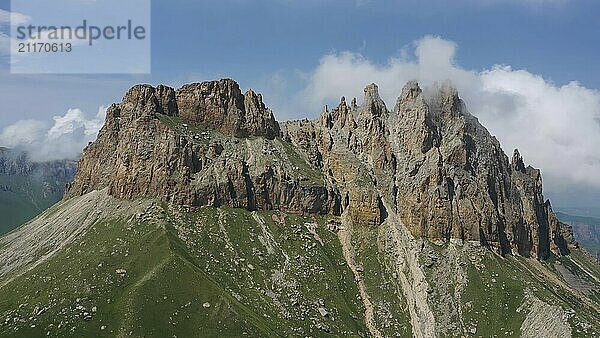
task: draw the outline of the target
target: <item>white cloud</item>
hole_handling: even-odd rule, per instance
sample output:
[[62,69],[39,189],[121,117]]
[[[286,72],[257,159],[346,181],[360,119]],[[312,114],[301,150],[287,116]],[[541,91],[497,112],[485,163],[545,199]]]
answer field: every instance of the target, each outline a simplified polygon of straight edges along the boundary
[[106,111],[106,107],[100,107],[96,115],[90,118],[79,109],[69,109],[63,116],[55,116],[52,123],[34,120],[24,120],[16,122],[0,131],[0,146],[26,151],[30,154],[31,158],[36,161],[44,161],[62,159],[76,159],[88,142],[94,141],[103,124]]
[[299,99],[304,102],[308,102],[312,111],[318,111],[323,104],[338,100],[340,96],[353,97],[362,97],[363,88],[367,83],[374,82],[379,85],[381,94],[389,108],[393,108],[395,100],[404,84],[411,80],[416,79],[427,86],[450,78],[455,83],[460,84],[459,88],[478,86],[472,82],[480,81],[476,73],[464,70],[455,65],[454,57],[457,47],[453,42],[442,39],[438,37],[428,36],[416,42],[413,47],[416,60],[411,60],[408,55],[409,51],[405,48],[402,56],[391,58],[386,65],[377,65],[357,53],[347,52],[327,55],[322,58],[318,67],[309,74],[307,85],[300,94]]
[[2,146],[6,146],[10,148],[19,147],[26,147],[38,143],[39,140],[43,138],[47,127],[44,122],[35,120],[21,120],[3,129],[0,135],[0,143]]
[[13,26],[16,26],[25,24],[31,20],[32,19],[28,16],[17,12],[11,12],[4,10],[0,9],[0,25],[7,25],[9,24]]
[[466,101],[469,109],[501,142],[505,151],[511,154],[514,148],[519,148],[528,163],[542,169],[546,185],[556,191],[570,185],[600,187],[600,91],[586,88],[575,82],[560,86],[525,70],[516,70],[508,66],[495,66],[483,71],[467,70],[458,66],[455,60],[457,44],[437,37],[427,36],[415,42],[411,49],[414,54],[413,58],[407,57],[406,48],[403,56],[391,58],[385,65],[378,65],[356,53],[348,52],[327,55],[322,58],[318,67],[309,74],[306,86],[300,93],[296,101],[307,103],[312,111],[319,111],[323,104],[335,102],[343,95],[362,98],[362,89],[367,83],[374,82],[378,84],[383,98],[391,110],[404,84],[410,80],[418,80],[424,88],[449,79],[456,85],[462,98]]
[[71,135],[76,133],[80,133],[86,138],[95,137],[103,124],[106,112],[105,108],[101,107],[98,112],[95,118],[88,120],[83,112],[79,109],[69,109],[65,115],[61,116],[54,116],[54,124],[50,130],[48,130],[47,135],[49,139],[54,140],[59,139],[66,135]]

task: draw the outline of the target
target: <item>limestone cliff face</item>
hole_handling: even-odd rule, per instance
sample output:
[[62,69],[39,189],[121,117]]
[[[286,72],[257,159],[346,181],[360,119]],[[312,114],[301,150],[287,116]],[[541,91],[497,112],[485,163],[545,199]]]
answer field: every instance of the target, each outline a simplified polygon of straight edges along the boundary
[[[250,91],[243,94],[232,79],[188,85],[176,90],[167,87],[135,86],[127,93],[122,103],[111,106],[97,141],[85,149],[76,179],[68,189],[67,196],[73,196],[108,187],[111,195],[124,198],[155,196],[164,201],[190,206],[225,205],[250,209],[278,209],[298,212],[339,214],[344,210],[358,224],[379,225],[392,212],[398,215],[414,236],[443,241],[452,239],[477,241],[504,254],[513,253],[544,259],[552,251],[564,254],[575,244],[570,228],[556,219],[549,203],[543,196],[540,170],[526,166],[517,151],[510,162],[495,138],[470,114],[454,88],[445,84],[426,97],[414,81],[404,87],[393,110],[389,110],[380,98],[376,84],[367,85],[362,105],[344,100],[333,110],[325,108],[318,119],[287,122],[280,127],[257,93]],[[394,210],[387,209],[384,205],[392,205]]]
[[300,156],[289,146],[276,139],[280,132],[278,124],[259,96],[250,91],[243,95],[237,84],[230,79],[187,85],[176,91],[167,87],[135,86],[128,92],[121,103],[112,105],[108,110],[105,124],[96,141],[85,149],[78,166],[78,175],[67,191],[67,196],[75,196],[108,187],[110,195],[122,198],[131,198],[147,196],[157,197],[163,201],[192,207],[225,205],[250,209],[279,209],[297,212],[320,213],[339,213],[339,200],[335,188],[327,185],[322,176],[310,171],[311,180],[300,176],[293,164]]
[[[288,123],[283,126],[285,137],[309,154],[308,158],[323,158],[312,163],[333,178],[345,198],[343,207],[348,207],[356,223],[376,224],[386,217],[386,210],[381,207],[381,198],[390,201],[403,222],[415,236],[444,241],[452,239],[478,241],[504,254],[513,253],[544,259],[552,251],[563,254],[576,245],[569,227],[557,220],[548,201],[543,198],[540,170],[524,166],[523,160],[516,149],[512,164],[502,150],[499,143],[468,111],[454,88],[446,84],[435,90],[433,95],[426,97],[416,82],[411,82],[404,87],[393,111],[389,111],[379,97],[375,84],[366,88],[362,106],[357,106],[355,101],[349,106],[343,97],[339,106],[330,112],[326,109],[319,120],[304,124]],[[315,142],[319,147],[305,147]]]
[[279,126],[272,114],[266,107],[262,100],[262,96],[256,94],[251,90],[242,95],[238,84],[231,80],[223,80],[213,82],[185,85],[173,95],[173,90],[163,89],[164,101],[170,105],[169,110],[178,109],[180,116],[194,123],[214,129],[238,137],[263,136],[271,139],[279,135]]

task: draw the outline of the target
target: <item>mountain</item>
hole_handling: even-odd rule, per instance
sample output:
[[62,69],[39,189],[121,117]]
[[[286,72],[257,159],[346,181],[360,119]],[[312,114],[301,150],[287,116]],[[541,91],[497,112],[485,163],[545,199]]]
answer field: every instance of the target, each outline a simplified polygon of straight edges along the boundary
[[565,213],[557,212],[556,215],[562,221],[571,225],[573,229],[574,236],[583,247],[588,250],[591,254],[596,255],[600,250],[600,219],[598,218],[582,216],[575,216]]
[[97,140],[84,149],[75,179],[68,185],[64,200],[0,240],[0,336],[74,335],[139,336],[375,336],[454,336],[593,337],[600,334],[600,267],[579,249],[570,226],[559,221],[543,195],[540,171],[526,165],[517,150],[510,161],[495,138],[468,111],[455,89],[446,84],[425,95],[415,82],[407,83],[391,111],[379,97],[377,85],[367,85],[362,102],[341,100],[337,108],[325,108],[318,119],[278,123],[260,95],[250,90],[243,94],[237,83],[229,79],[186,85],[177,90],[163,86],[136,85],[128,91],[122,102],[111,106]]
[[[67,196],[77,196],[108,187],[110,195],[121,198],[156,197],[165,202],[191,206],[229,206],[257,210],[277,210],[305,213],[341,215],[345,211],[355,223],[379,225],[391,211],[396,213],[414,236],[445,241],[452,239],[478,241],[503,253],[517,252],[522,255],[546,258],[552,250],[566,254],[574,244],[570,228],[557,220],[548,201],[543,198],[540,170],[525,166],[517,150],[510,164],[498,141],[469,114],[453,88],[445,86],[428,102],[416,83],[410,83],[404,88],[393,113],[387,110],[374,84],[366,88],[363,106],[347,105],[343,97],[337,108],[330,112],[326,109],[317,121],[299,121],[283,124],[282,131],[260,96],[251,91],[243,94],[232,79],[184,86],[176,92],[168,87],[136,86],[129,91],[121,104],[109,107],[107,121],[96,142],[84,151],[79,167],[79,174],[67,192]],[[274,138],[279,134],[284,135],[282,140]]]
[[65,185],[74,179],[76,168],[76,161],[35,162],[30,160],[27,154],[0,147],[0,215],[0,235],[9,231],[29,220],[62,199],[64,192]]
[[600,208],[595,207],[591,206],[577,207],[566,207],[562,206],[559,211],[564,214],[575,215],[579,216],[586,217],[600,218]]

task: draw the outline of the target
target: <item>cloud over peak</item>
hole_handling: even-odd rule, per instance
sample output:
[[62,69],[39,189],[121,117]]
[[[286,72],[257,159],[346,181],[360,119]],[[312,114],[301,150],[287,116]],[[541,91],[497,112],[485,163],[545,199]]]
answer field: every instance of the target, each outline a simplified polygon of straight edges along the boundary
[[561,85],[557,85],[539,75],[523,70],[504,65],[495,65],[482,71],[470,70],[458,66],[455,59],[458,46],[453,42],[434,36],[426,36],[416,41],[411,49],[405,49],[400,57],[391,57],[386,64],[378,65],[358,53],[346,52],[325,55],[316,69],[310,72],[306,85],[299,95],[301,101],[308,102],[312,111],[319,111],[320,107],[337,99],[342,95],[360,97],[365,84],[373,82],[378,84],[383,98],[389,108],[393,108],[397,96],[406,82],[416,80],[425,88],[450,80],[458,88],[460,96],[465,100],[470,111],[499,139],[505,151],[510,154],[514,148],[519,148],[527,162],[542,169],[547,186],[557,190],[570,185],[593,186],[600,189],[600,104],[600,91],[586,88],[576,82]]

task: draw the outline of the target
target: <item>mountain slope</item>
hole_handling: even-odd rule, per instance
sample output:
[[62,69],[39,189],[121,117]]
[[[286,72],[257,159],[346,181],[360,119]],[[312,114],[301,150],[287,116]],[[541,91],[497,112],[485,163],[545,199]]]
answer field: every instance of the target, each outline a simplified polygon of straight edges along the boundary
[[575,216],[565,213],[557,212],[557,216],[564,222],[570,224],[573,228],[573,232],[575,237],[582,246],[592,254],[595,254],[600,251],[600,219],[595,217]]
[[[42,252],[61,246],[59,251],[40,265],[24,264],[9,272],[2,270],[3,279],[12,278],[2,289],[12,291],[0,300],[3,318],[9,318],[2,327],[3,335],[41,335],[48,331],[52,334],[88,335],[104,331],[108,335],[133,332],[135,336],[147,335],[160,336],[201,331],[210,335],[240,335],[244,332],[253,336],[276,336],[309,333],[322,325],[322,331],[365,333],[361,320],[361,309],[352,275],[345,265],[337,236],[325,229],[325,218],[303,218],[292,215],[285,217],[278,212],[254,213],[241,210],[210,208],[188,213],[147,200],[136,202],[119,201],[100,192],[65,202],[24,227],[19,232],[34,233],[44,238],[49,229],[36,226],[50,222],[70,222],[72,214],[86,215],[83,222],[77,218],[72,224],[82,224],[74,231],[76,238],[47,244]],[[16,237],[3,243],[3,253],[16,251],[19,242],[30,242]],[[309,232],[315,227],[319,228],[321,244]],[[98,203],[104,204],[102,213],[96,213]],[[324,317],[318,309],[327,309]],[[321,282],[312,284],[315,277]],[[29,261],[37,261],[34,254]]]
[[[420,336],[465,334],[518,336],[534,330],[534,335],[591,337],[600,332],[596,318],[600,314],[599,269],[577,252],[542,263],[532,258],[502,257],[478,245],[449,243],[439,246],[422,239],[414,239],[392,217],[376,228],[352,225],[347,217],[302,217],[277,211],[257,212],[226,208],[203,208],[191,213],[181,208],[146,199],[130,201],[116,199],[101,191],[62,202],[0,242],[1,262],[0,336],[55,336],[119,335],[147,336],[184,335],[199,331],[207,336],[357,336],[378,332],[383,336]],[[569,285],[559,270],[563,266],[573,272],[570,278],[595,289],[588,296]],[[25,250],[31,242],[39,243],[37,250]],[[366,324],[368,316],[376,331],[370,331]],[[64,224],[58,229],[48,224]]]
[[34,217],[63,198],[65,185],[75,177],[76,165],[74,161],[57,161],[42,163],[35,163],[29,160],[26,154],[15,152],[5,148],[0,148],[0,216],[0,235],[6,233]]
[[600,267],[580,251],[569,226],[558,221],[542,193],[541,172],[525,165],[517,151],[510,163],[495,139],[469,114],[453,88],[443,87],[427,98],[414,82],[405,87],[394,110],[388,111],[373,85],[366,87],[363,105],[343,100],[335,110],[325,109],[319,119],[277,123],[258,95],[251,91],[243,94],[232,79],[183,86],[180,90],[142,85],[133,87],[121,102],[110,107],[98,140],[84,150],[75,180],[69,186],[64,200],[12,233],[0,238],[0,334],[4,336],[126,336],[265,336],[408,337],[456,336],[593,337],[600,334]]

